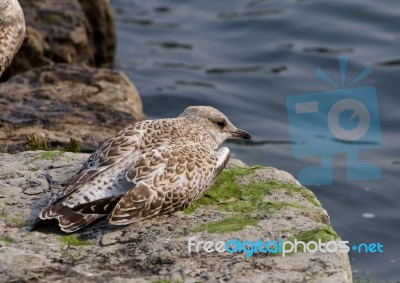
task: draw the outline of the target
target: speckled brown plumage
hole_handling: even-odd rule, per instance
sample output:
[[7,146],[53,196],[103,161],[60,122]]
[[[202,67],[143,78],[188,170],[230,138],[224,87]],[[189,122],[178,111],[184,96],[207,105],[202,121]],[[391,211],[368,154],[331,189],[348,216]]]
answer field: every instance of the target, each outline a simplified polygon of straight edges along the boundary
[[18,0],[0,0],[0,78],[4,71],[10,64],[16,53],[19,49],[23,41],[25,33],[25,24],[23,12],[19,4]]
[[225,166],[229,158],[229,149],[225,147],[217,148],[226,138],[251,138],[246,132],[238,129],[220,112],[212,107],[197,106],[187,108],[178,118],[141,121],[126,128],[110,139],[94,153],[89,158],[65,188],[55,196],[51,204],[40,213],[40,219],[58,218],[61,229],[66,232],[73,232],[85,226],[100,217],[108,215],[111,224],[124,225],[154,216],[186,208],[201,197],[212,184],[217,176]]

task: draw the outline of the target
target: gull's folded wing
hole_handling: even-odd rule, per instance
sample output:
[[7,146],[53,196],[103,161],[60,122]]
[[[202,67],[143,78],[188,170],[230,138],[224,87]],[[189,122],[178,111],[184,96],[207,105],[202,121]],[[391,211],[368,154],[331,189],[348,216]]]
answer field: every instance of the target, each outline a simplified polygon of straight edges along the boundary
[[224,147],[215,152],[211,147],[197,143],[185,145],[176,145],[154,149],[149,152],[142,155],[127,173],[126,177],[128,181],[136,183],[136,187],[126,193],[118,203],[110,216],[110,223],[119,225],[123,225],[127,224],[151,217],[158,214],[162,214],[186,208],[202,196],[205,191],[210,187],[220,172],[222,171],[229,159],[229,149]]

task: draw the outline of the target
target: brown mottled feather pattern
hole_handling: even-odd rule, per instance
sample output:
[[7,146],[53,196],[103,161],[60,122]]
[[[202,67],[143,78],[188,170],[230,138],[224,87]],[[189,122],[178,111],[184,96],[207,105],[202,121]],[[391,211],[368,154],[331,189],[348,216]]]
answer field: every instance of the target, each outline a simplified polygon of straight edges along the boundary
[[[156,214],[162,214],[185,208],[200,198],[209,187],[220,172],[224,167],[229,157],[229,151],[226,147],[218,150],[225,155],[222,163],[214,153],[213,149],[205,144],[193,143],[194,144],[176,145],[154,149],[142,155],[127,173],[127,179],[137,184],[136,188],[125,194],[115,208],[110,218],[110,222],[114,224],[126,224],[138,221],[142,219],[148,218]],[[208,168],[204,172],[202,168]]]
[[[188,107],[178,118],[143,121],[136,123],[121,131],[105,143],[95,152],[86,161],[76,175],[72,177],[67,186],[53,198],[52,203],[39,214],[41,219],[58,218],[61,229],[66,232],[73,232],[87,225],[98,218],[110,214],[110,223],[124,225],[157,215],[185,208],[202,196],[225,166],[229,158],[229,149],[224,147],[217,150],[220,143],[231,135],[232,130],[237,130],[222,113],[212,107]],[[214,124],[222,119],[226,122],[226,128],[220,128]]]
[[25,33],[25,25],[24,16],[21,8],[17,0],[0,0],[0,78],[4,71],[10,64],[15,55],[19,49],[23,41]]

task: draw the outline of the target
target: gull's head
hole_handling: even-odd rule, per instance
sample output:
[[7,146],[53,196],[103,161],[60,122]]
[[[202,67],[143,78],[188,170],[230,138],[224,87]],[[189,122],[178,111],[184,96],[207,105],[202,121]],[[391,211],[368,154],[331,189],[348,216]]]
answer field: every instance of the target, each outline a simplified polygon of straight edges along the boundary
[[244,139],[251,139],[251,136],[246,131],[239,129],[231,123],[227,117],[222,113],[216,109],[212,107],[208,106],[190,106],[184,110],[184,112],[178,117],[184,117],[191,120],[191,122],[199,126],[200,129],[206,131],[213,139],[218,146],[227,139],[237,138]]

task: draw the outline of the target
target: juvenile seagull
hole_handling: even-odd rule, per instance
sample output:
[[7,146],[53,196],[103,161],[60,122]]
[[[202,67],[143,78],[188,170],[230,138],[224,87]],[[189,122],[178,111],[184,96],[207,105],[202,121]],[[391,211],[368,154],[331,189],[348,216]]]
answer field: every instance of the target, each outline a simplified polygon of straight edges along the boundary
[[0,78],[4,71],[10,64],[17,51],[18,51],[23,41],[25,33],[25,24],[24,15],[18,0],[0,0]]
[[48,207],[42,210],[39,216],[41,220],[57,218],[61,229],[65,232],[74,232],[86,226],[98,218],[109,215],[109,223],[117,225],[125,225],[155,216],[186,208],[200,198],[211,186],[228,161],[230,152],[227,147],[217,148],[223,141],[229,138],[252,139],[246,131],[238,129],[230,122],[226,116],[214,108],[206,106],[193,106],[185,109],[181,115],[176,118],[140,121],[121,131],[101,146],[97,151],[93,153],[67,185],[64,190],[57,194]]

